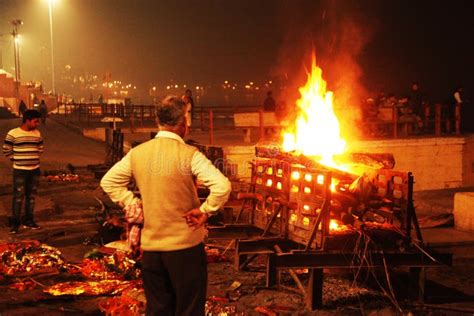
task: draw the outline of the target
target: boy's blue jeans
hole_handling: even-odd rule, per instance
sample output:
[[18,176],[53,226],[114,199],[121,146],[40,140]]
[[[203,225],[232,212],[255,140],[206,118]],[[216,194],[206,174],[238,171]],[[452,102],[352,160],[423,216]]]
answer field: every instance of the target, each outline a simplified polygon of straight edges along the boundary
[[[34,218],[33,214],[35,203],[35,197],[40,176],[40,169],[39,168],[32,170],[13,169],[13,190],[12,213],[12,226],[19,226],[22,221],[25,224],[30,224],[34,223]],[[25,201],[25,214],[23,220],[21,220],[21,210],[24,199]]]

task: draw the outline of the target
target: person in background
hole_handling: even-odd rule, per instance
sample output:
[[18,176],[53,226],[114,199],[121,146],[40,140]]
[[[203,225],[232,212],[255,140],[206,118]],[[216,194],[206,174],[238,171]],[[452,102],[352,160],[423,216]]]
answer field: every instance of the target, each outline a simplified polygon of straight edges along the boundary
[[190,128],[192,124],[192,119],[194,116],[194,102],[192,96],[192,91],[189,89],[188,88],[185,92],[185,93],[182,98],[182,99],[186,105],[186,119],[188,128]]
[[[40,122],[40,113],[35,110],[26,110],[23,115],[22,124],[21,126],[11,130],[7,134],[3,146],[3,154],[13,162],[13,193],[11,227],[10,234],[18,234],[21,221],[25,227],[35,229],[40,229],[40,226],[35,223],[33,214],[35,203],[35,197],[40,175],[40,156],[43,151],[43,140],[38,129]],[[20,217],[23,200],[25,200],[25,215],[23,221]]]
[[414,114],[421,117],[424,113],[423,112],[423,98],[420,90],[419,85],[416,81],[412,85],[409,96],[408,95],[409,101],[409,106],[411,109],[413,114]]
[[413,82],[410,93],[408,97],[408,107],[411,112],[415,117],[416,121],[415,128],[415,133],[420,133],[423,129],[423,122],[425,115],[424,103],[423,96],[420,90],[418,82]]
[[39,107],[39,110],[41,118],[41,123],[45,125],[46,123],[46,119],[48,114],[47,105],[46,105],[44,100],[41,100]]
[[21,100],[19,106],[19,116],[22,117],[27,109],[27,107],[23,100]]
[[275,100],[272,95],[272,91],[269,91],[268,90],[266,99],[264,100],[263,107],[264,111],[275,111],[276,107],[276,103]]
[[[207,283],[207,264],[203,241],[206,232],[204,226],[209,216],[219,210],[228,199],[231,188],[229,180],[201,153],[195,147],[185,144],[183,139],[187,132],[186,105],[182,98],[168,95],[157,108],[159,131],[154,139],[132,148],[126,156],[109,170],[101,180],[101,186],[114,202],[120,203],[126,210],[131,208],[136,212],[142,209],[143,217],[140,240],[142,255],[142,272],[145,294],[147,302],[146,315],[204,315]],[[210,189],[210,194],[201,205],[195,187],[195,179]],[[141,203],[127,187],[133,177],[138,187],[141,197]]]
[[[457,86],[453,94],[454,101],[454,105],[452,106],[451,113],[451,117],[453,117],[455,121],[458,119],[462,120],[464,122],[468,121],[467,120],[467,112],[468,112],[464,105],[463,91],[463,87],[461,86]],[[467,126],[464,126],[467,124],[461,124],[461,128],[463,131],[467,131]]]
[[462,94],[463,90],[463,88],[462,86],[458,86],[455,90],[454,95],[453,93],[454,100],[456,105],[460,105],[461,106],[463,102]]

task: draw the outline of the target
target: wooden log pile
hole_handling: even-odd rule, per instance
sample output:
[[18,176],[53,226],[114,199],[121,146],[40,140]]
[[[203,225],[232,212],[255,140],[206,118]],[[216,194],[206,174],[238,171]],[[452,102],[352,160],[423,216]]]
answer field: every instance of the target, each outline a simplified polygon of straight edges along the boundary
[[[414,212],[414,209],[408,210],[412,204],[409,195],[409,173],[392,170],[395,165],[393,154],[351,153],[337,158],[337,162],[363,166],[364,173],[359,175],[323,165],[312,157],[308,157],[294,152],[285,152],[277,147],[257,146],[256,151],[256,158],[254,162],[252,179],[257,195],[247,197],[255,201],[257,213],[256,219],[265,220],[265,216],[262,212],[267,213],[271,212],[273,207],[268,201],[276,201],[280,204],[285,204],[289,209],[288,225],[299,228],[289,229],[294,232],[301,231],[302,236],[301,240],[305,240],[304,233],[315,223],[319,223],[323,226],[334,220],[342,225],[360,226],[365,223],[386,224],[396,228],[398,237],[407,227],[408,212]],[[327,220],[315,222],[310,218],[318,217],[326,199],[330,199],[329,216]],[[323,186],[313,182],[316,178],[320,179],[330,178],[330,189],[325,193]],[[277,178],[272,176],[274,172],[283,173],[283,177]],[[371,226],[371,230],[387,228],[388,226]],[[292,177],[297,169],[299,175],[297,181]],[[353,230],[343,230],[348,233]]]

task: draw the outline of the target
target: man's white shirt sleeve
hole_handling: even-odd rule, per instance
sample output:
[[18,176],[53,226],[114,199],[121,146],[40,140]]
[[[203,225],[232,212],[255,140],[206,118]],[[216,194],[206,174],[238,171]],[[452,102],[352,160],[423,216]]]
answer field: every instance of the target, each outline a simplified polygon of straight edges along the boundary
[[109,196],[116,203],[120,202],[124,207],[132,203],[134,199],[134,194],[127,187],[130,182],[132,178],[132,173],[130,157],[132,149],[129,153],[118,162],[106,173],[102,179],[100,184],[102,188]]
[[210,189],[210,194],[200,207],[201,212],[206,213],[212,213],[218,211],[225,203],[228,199],[231,191],[231,183],[201,152],[197,151],[192,158],[191,167],[192,173],[197,177],[197,181]]

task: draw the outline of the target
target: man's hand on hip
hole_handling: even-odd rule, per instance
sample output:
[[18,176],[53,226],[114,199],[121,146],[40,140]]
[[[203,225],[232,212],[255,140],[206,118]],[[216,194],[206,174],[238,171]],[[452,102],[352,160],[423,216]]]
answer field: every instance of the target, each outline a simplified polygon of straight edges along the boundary
[[184,214],[183,217],[190,228],[194,228],[194,231],[198,229],[206,223],[208,219],[208,215],[207,214],[202,212],[199,208],[194,208],[196,209],[192,209]]

